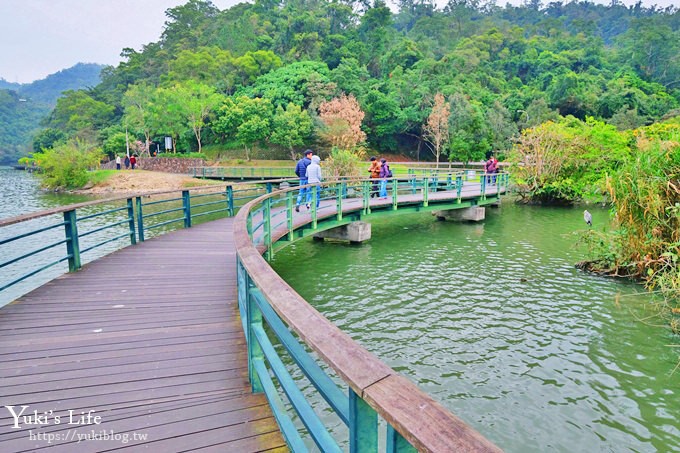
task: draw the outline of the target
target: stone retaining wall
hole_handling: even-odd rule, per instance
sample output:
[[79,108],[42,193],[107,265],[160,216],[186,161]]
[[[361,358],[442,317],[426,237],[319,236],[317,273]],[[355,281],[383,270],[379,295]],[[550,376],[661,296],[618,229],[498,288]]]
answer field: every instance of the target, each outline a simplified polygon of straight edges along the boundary
[[[137,168],[152,171],[181,174],[188,174],[192,167],[197,167],[206,166],[205,159],[190,158],[151,157],[153,158],[138,158],[137,163]],[[101,165],[101,169],[115,169],[116,167],[115,161],[111,161]],[[124,170],[124,163],[120,165]],[[124,162],[124,157],[122,160]]]

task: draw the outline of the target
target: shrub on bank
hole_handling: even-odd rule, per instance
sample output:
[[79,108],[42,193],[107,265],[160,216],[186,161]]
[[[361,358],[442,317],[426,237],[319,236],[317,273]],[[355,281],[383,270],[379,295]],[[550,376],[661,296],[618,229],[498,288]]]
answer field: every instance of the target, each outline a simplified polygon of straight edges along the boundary
[[43,186],[50,189],[72,189],[84,187],[89,182],[88,170],[97,168],[103,156],[101,149],[78,140],[74,140],[63,144],[58,144],[53,148],[34,154],[33,159],[40,170],[41,181]]

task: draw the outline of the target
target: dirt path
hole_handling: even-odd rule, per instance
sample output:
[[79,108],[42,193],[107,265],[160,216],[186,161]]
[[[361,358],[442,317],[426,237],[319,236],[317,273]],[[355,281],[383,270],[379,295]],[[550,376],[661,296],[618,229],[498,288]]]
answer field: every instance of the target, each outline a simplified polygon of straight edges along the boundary
[[[141,170],[121,170],[106,181],[93,187],[76,191],[77,193],[88,194],[112,194],[110,195],[159,190],[173,190],[186,188],[194,186],[211,185],[211,181],[196,179],[185,175]],[[219,184],[221,182],[213,182]]]

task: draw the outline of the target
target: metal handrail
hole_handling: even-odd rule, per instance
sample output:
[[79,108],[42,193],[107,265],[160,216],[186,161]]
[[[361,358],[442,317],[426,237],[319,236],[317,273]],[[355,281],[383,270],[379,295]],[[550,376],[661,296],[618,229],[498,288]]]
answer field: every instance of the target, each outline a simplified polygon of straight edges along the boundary
[[[207,220],[234,215],[246,202],[272,190],[275,185],[284,181],[279,179],[259,183],[236,183],[225,186],[203,186],[182,190],[170,190],[152,191],[75,204],[0,220],[0,244],[3,248],[4,261],[0,262],[0,306],[18,296],[66,271],[72,272],[81,268],[85,258],[91,261],[120,248],[142,242],[149,234],[158,235],[175,228],[169,225],[190,227],[195,219]],[[44,275],[43,281],[37,281],[31,286],[27,285],[20,291],[14,290],[20,282]],[[64,262],[68,262],[68,269],[57,267]],[[50,220],[57,215],[64,216],[60,221]],[[3,297],[12,288],[13,295]],[[199,198],[201,203],[191,203]],[[181,196],[173,197],[177,192]]]

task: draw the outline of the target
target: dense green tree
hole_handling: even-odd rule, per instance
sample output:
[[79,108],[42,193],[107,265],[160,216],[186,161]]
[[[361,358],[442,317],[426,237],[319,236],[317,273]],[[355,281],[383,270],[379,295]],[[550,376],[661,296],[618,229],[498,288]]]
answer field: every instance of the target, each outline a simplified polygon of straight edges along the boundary
[[214,130],[238,141],[244,148],[246,160],[250,160],[250,150],[253,145],[266,139],[271,135],[272,129],[273,106],[270,100],[265,98],[249,98],[245,96],[235,96],[227,98],[219,109],[218,117],[213,123]]
[[285,107],[291,102],[304,108],[308,108],[315,100],[316,91],[311,89],[319,84],[328,86],[331,82],[329,76],[329,69],[324,63],[308,61],[304,61],[287,65],[272,71],[258,78],[254,84],[239,91],[239,93],[250,97],[266,98],[275,106]]
[[276,109],[272,120],[271,135],[268,140],[274,144],[279,145],[288,149],[290,153],[291,159],[295,160],[298,156],[295,151],[295,147],[303,146],[311,135],[313,130],[313,123],[311,118],[307,111],[301,109],[301,107],[292,103],[288,103],[285,110],[280,105]]
[[222,101],[223,97],[215,92],[214,88],[204,84],[200,84],[192,81],[188,81],[184,84],[175,86],[171,92],[174,97],[173,103],[187,126],[193,133],[198,146],[198,153],[202,152],[202,131],[206,124],[206,120],[211,116]]
[[113,120],[114,116],[115,107],[104,102],[93,99],[87,92],[81,90],[79,91],[68,91],[64,93],[63,97],[59,98],[56,106],[48,118],[47,126],[60,129],[74,136],[91,137],[91,132],[107,126]]

